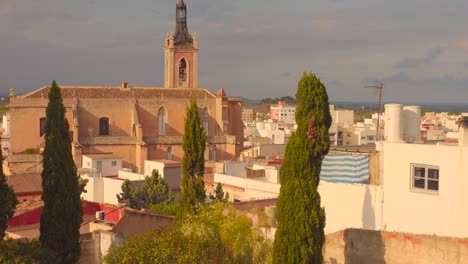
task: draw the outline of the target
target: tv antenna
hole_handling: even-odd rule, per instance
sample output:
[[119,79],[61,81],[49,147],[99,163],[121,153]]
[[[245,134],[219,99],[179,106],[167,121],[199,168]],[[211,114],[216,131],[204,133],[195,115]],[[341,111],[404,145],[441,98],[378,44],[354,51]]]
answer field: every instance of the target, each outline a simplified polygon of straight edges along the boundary
[[367,88],[378,89],[379,91],[379,105],[377,122],[376,135],[376,142],[380,141],[379,140],[380,121],[381,111],[381,103],[382,93],[383,87],[384,87],[382,82],[380,81],[378,85],[366,86],[364,87]]

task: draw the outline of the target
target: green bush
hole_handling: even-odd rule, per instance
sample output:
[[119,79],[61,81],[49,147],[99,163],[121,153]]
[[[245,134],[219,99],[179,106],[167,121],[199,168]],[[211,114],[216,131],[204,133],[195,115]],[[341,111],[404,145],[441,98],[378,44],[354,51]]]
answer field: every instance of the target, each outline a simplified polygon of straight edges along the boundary
[[41,246],[39,240],[35,239],[28,241],[24,241],[8,239],[6,240],[0,241],[0,263],[19,263],[23,264],[50,263],[57,263],[57,260],[53,252],[52,252],[47,248]]

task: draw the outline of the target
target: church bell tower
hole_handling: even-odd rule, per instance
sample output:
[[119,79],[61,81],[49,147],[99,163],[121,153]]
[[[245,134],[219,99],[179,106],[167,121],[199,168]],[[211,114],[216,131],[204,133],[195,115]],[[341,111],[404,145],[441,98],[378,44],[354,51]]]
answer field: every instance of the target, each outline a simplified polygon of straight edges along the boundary
[[198,88],[198,44],[196,32],[192,37],[188,31],[187,24],[187,9],[183,0],[178,0],[176,7],[176,26],[175,33],[166,34],[164,51],[165,55],[165,88]]

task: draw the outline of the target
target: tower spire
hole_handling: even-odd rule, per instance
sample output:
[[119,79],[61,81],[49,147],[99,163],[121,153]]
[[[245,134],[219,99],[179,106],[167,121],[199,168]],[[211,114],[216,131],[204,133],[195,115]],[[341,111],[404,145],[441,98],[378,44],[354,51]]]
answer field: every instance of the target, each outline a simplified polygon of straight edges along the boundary
[[193,43],[193,40],[188,31],[187,26],[187,15],[186,6],[183,0],[178,0],[178,2],[176,6],[176,28],[174,36],[174,45],[189,43]]

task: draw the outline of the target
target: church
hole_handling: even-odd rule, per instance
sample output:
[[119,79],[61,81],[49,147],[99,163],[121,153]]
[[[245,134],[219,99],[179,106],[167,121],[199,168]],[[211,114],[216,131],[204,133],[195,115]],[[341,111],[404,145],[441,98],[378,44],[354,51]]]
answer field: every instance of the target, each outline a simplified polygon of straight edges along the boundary
[[[230,160],[238,158],[243,146],[243,124],[241,118],[242,112],[240,99],[229,97],[222,88],[216,92],[198,87],[198,41],[196,33],[190,34],[187,27],[187,8],[183,0],[179,0],[176,6],[176,27],[175,32],[167,35],[164,41],[165,69],[163,87],[137,87],[126,81],[122,81],[120,86],[68,86],[59,84],[66,109],[66,117],[69,123],[73,157],[77,167],[81,167],[83,155],[96,154],[112,154],[121,157],[124,168],[129,168],[138,173],[143,173],[144,160],[156,160],[163,159],[181,161],[184,154],[182,144],[186,108],[191,97],[195,98],[199,107],[200,121],[207,136],[207,142],[205,156],[206,160]],[[30,152],[39,153],[44,144],[44,131],[46,111],[50,86],[46,86],[17,97],[12,89],[10,93],[11,147],[11,160],[30,160],[24,154]],[[28,166],[23,166],[21,173],[27,173]]]

